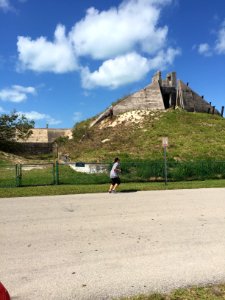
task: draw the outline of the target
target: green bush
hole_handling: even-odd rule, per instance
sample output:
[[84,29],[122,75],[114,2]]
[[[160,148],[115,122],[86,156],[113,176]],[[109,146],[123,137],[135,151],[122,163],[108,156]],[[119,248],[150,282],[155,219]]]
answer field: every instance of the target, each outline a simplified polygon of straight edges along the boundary
[[169,163],[168,166],[168,177],[169,179],[174,181],[189,180],[201,180],[210,179],[225,178],[225,162],[222,161],[222,162],[210,160],[209,160],[204,161],[185,162]]

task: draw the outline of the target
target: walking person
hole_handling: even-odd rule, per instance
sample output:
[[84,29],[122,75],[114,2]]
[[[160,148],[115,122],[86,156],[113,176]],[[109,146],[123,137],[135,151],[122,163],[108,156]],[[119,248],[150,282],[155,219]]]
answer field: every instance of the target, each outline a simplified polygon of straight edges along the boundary
[[118,157],[116,158],[115,158],[112,168],[110,172],[110,174],[111,184],[109,189],[109,193],[114,193],[116,192],[116,188],[120,185],[121,182],[119,177],[119,173],[121,173],[120,165],[120,161]]

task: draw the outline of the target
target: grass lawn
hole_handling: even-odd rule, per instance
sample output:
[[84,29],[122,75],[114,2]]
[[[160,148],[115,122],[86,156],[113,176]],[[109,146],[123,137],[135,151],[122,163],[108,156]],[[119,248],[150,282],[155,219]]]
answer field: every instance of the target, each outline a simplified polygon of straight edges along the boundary
[[204,287],[194,287],[183,289],[178,289],[168,294],[159,294],[157,293],[149,295],[141,295],[130,297],[125,297],[118,299],[121,300],[198,300],[220,300],[225,299],[225,285],[219,284],[221,285],[212,285]]
[[[98,193],[107,192],[110,184],[87,184],[85,185],[59,185],[41,186],[0,188],[0,198],[14,197],[31,196],[58,195],[74,194],[89,193]],[[122,184],[118,190],[118,192],[140,191],[155,190],[185,189],[202,188],[208,188],[225,187],[225,180],[219,180],[192,181],[176,182],[171,182],[166,185],[161,182],[139,183],[126,183]]]
[[[74,139],[65,144],[63,151],[66,153],[70,153],[70,157],[75,161],[93,162],[98,161],[111,161],[117,156],[121,158],[121,162],[134,160],[158,160],[163,158],[162,137],[167,136],[169,140],[168,154],[168,159],[174,159],[178,161],[203,160],[210,158],[217,160],[224,160],[225,146],[225,119],[217,115],[213,115],[204,113],[192,113],[181,110],[169,110],[165,111],[158,111],[152,112],[144,117],[140,122],[136,123],[128,121],[113,127],[108,127],[112,122],[116,121],[119,117],[114,116],[112,120],[105,120],[106,127],[103,122],[89,128],[89,125],[92,120],[86,120],[76,124],[74,134]],[[107,140],[110,136],[110,140],[103,143],[102,141]],[[85,133],[85,136],[80,143],[81,138]]]

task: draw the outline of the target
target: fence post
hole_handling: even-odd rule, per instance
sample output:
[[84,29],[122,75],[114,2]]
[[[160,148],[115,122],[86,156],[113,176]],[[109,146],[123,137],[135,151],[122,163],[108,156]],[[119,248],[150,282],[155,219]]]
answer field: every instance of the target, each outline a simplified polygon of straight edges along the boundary
[[55,185],[58,185],[59,183],[59,165],[57,160],[56,159],[55,166]]
[[23,185],[22,184],[22,164],[19,164],[19,186]]
[[165,185],[167,185],[167,180],[168,182],[167,178],[168,174],[167,169],[167,160],[166,153],[166,149],[168,145],[168,137],[163,137],[162,140],[162,145],[164,149],[164,173],[165,181]]
[[16,179],[16,187],[18,187],[18,174],[17,176],[18,170],[18,166],[16,163],[15,167]]
[[16,169],[15,167],[16,171],[16,187],[20,187],[21,185],[22,174],[21,169],[21,164],[16,164]]
[[55,170],[55,163],[53,163],[52,166],[52,173],[53,179],[53,183],[54,185],[56,181]]
[[167,175],[167,163],[166,150],[166,146],[164,146],[164,169],[165,181],[165,185],[167,185],[167,180],[168,182]]

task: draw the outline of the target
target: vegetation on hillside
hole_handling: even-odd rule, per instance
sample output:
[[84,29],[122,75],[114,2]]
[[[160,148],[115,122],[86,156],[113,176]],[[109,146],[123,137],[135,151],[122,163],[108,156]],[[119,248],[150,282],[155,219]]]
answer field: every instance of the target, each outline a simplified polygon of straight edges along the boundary
[[[162,161],[163,157],[162,137],[167,136],[169,140],[169,145],[167,149],[167,154],[168,160],[172,161],[225,160],[225,119],[217,115],[213,115],[204,113],[191,113],[178,109],[179,110],[153,111],[144,115],[139,112],[135,112],[141,116],[140,120],[132,120],[132,115],[127,119],[122,119],[123,115],[118,116],[114,116],[103,121],[90,128],[90,125],[94,118],[88,119],[75,125],[73,129],[73,140],[69,140],[65,138],[61,138],[57,141],[59,153],[68,153],[72,161],[95,162],[111,162],[115,156],[119,156],[123,162],[130,161]],[[53,154],[38,156],[26,156],[26,159],[34,161],[50,161],[56,158],[54,152]],[[5,152],[9,152],[9,143]],[[7,160],[5,156],[0,160]]]
[[99,162],[104,161],[110,161],[117,155],[126,161],[133,160],[157,160],[162,159],[163,154],[162,141],[162,137],[167,136],[169,139],[169,146],[167,150],[168,159],[178,161],[208,159],[225,160],[225,119],[217,115],[213,115],[204,113],[191,113],[181,110],[169,110],[165,111],[159,111],[153,112],[147,115],[139,122],[135,123],[130,120],[125,121],[113,127],[110,127],[111,123],[115,122],[116,116],[112,120],[104,121],[89,129],[90,120],[82,122],[76,125],[73,132],[74,140],[69,142],[66,146],[71,158],[74,160]]
[[113,104],[110,105],[114,106],[118,104],[130,96],[130,94],[126,94],[128,95],[125,95],[122,97],[111,103]]

